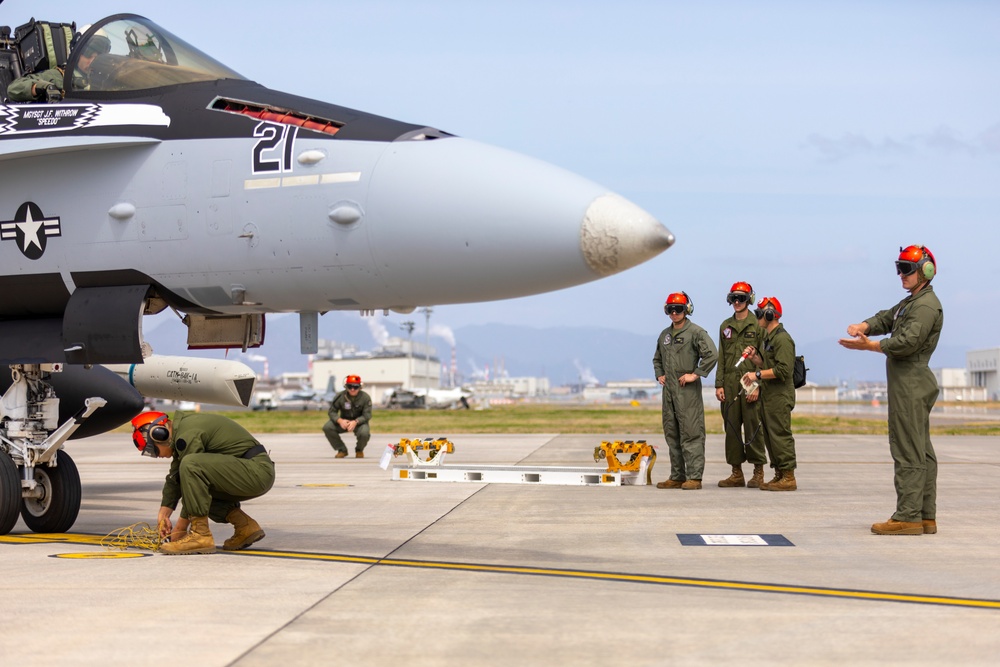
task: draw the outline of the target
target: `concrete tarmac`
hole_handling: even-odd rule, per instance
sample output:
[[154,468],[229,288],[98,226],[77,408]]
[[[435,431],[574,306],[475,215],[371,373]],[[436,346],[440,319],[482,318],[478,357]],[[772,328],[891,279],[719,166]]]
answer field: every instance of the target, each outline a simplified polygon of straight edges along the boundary
[[[875,536],[868,527],[891,516],[895,502],[888,445],[883,436],[797,436],[799,491],[783,493],[716,487],[728,473],[721,436],[709,436],[704,487],[701,491],[659,490],[648,486],[594,487],[395,481],[377,465],[384,446],[400,436],[377,434],[365,459],[335,459],[322,434],[261,436],[277,464],[277,482],[265,497],[243,504],[268,534],[249,551],[200,556],[168,556],[129,549],[126,559],[98,544],[102,535],[140,521],[154,522],[167,463],[139,457],[126,434],[109,434],[68,445],[83,480],[83,506],[71,535],[36,535],[19,521],[10,535],[2,537],[4,622],[0,624],[0,665],[277,665],[703,665],[712,663],[806,665],[994,665],[1000,656],[1000,546],[998,482],[1000,438],[940,436],[933,440],[939,457],[938,535]],[[592,450],[603,441],[637,436],[540,435],[449,435],[457,448],[447,463],[593,466]],[[663,445],[653,481],[665,479],[670,465]],[[228,525],[211,524],[218,545],[232,533]],[[662,436],[649,434],[647,440],[662,446]]]

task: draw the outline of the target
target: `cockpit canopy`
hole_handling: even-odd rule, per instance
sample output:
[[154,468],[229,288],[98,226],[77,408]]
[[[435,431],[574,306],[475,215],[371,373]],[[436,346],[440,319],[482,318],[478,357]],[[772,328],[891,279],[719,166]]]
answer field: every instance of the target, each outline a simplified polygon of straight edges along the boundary
[[69,89],[75,92],[98,92],[137,91],[179,84],[224,79],[245,79],[240,75],[149,20],[133,14],[120,14],[104,19],[90,27],[75,46],[67,70],[72,73]]

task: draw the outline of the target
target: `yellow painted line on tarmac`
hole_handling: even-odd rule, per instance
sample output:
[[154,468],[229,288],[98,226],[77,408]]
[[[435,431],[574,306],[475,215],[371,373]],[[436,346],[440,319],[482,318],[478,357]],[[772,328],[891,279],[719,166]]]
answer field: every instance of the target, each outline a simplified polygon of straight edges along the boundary
[[4,543],[11,544],[23,544],[30,543],[34,544],[43,543],[53,543],[88,544],[97,546],[101,546],[101,542],[105,536],[83,534],[65,533],[52,534],[42,533],[27,533],[12,535],[0,536],[0,544]]
[[352,484],[342,483],[304,483],[297,486],[304,488],[343,488],[352,487]]
[[[537,576],[685,587],[707,589],[799,595],[878,602],[892,602],[1000,610],[1000,600],[981,599],[802,586],[626,573],[439,561],[384,558],[303,552],[248,549],[236,552],[218,552],[224,555],[287,559],[320,562],[330,562],[440,570]],[[80,534],[22,534],[0,536],[0,544],[54,543],[83,544],[99,546],[103,536]]]
[[356,563],[387,566],[556,577],[714,589],[789,594],[888,602],[899,602],[993,609],[1000,609],[1000,600],[960,598],[812,587],[746,582],[593,571],[449,562],[445,561],[410,560],[296,552],[253,550],[230,552],[235,555]]
[[107,551],[103,552],[69,553],[52,554],[50,557],[54,558],[71,559],[81,559],[85,560],[94,559],[125,559],[146,557],[153,555],[151,553],[120,551]]

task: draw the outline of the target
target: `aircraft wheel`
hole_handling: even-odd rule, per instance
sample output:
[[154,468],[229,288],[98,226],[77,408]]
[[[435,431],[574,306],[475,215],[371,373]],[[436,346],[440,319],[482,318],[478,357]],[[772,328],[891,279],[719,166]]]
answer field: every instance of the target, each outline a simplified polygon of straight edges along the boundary
[[42,465],[34,467],[34,478],[41,489],[41,495],[36,498],[24,498],[20,514],[31,531],[43,533],[61,533],[69,530],[77,518],[81,502],[81,482],[76,465],[65,451],[58,451],[57,456],[57,466],[53,467]]
[[11,531],[16,523],[21,502],[21,485],[17,467],[9,455],[0,449],[0,535],[6,535]]

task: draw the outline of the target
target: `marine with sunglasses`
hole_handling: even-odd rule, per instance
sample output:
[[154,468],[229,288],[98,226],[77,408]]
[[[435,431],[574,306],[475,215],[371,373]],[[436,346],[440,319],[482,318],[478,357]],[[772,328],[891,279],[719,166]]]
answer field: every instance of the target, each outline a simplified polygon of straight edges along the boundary
[[660,489],[675,489],[692,490],[701,489],[705,460],[704,454],[706,434],[701,382],[717,364],[718,354],[712,339],[705,330],[687,319],[694,311],[693,301],[685,292],[668,295],[664,308],[672,324],[660,333],[653,359],[654,375],[662,387],[662,426],[670,457],[671,472],[668,479],[656,485]]
[[760,484],[760,490],[777,491],[797,491],[795,472],[797,465],[791,415],[796,399],[793,377],[795,357],[795,343],[780,321],[784,310],[776,297],[765,297],[758,304],[754,313],[763,331],[759,347],[749,346],[743,351],[758,369],[744,374],[742,381],[748,385],[756,381],[759,386],[748,395],[748,402],[761,401],[760,411],[766,443],[775,475],[772,480]]
[[[742,356],[746,346],[758,347],[762,331],[750,309],[755,297],[753,289],[749,283],[740,281],[733,284],[726,299],[735,312],[720,325],[718,349],[719,353],[719,364],[715,376],[716,398],[720,401],[725,435],[725,457],[732,470],[731,475],[718,483],[719,487],[727,488],[741,487],[758,488],[763,481],[763,470],[767,460],[758,402],[748,402],[746,394],[742,389],[740,377],[749,367],[743,365],[746,357]],[[753,465],[753,472],[750,481],[745,480],[742,466],[745,461]]]
[[337,394],[332,401],[328,411],[329,420],[323,427],[323,431],[332,448],[337,452],[334,458],[345,458],[348,454],[347,448],[341,437],[343,433],[353,432],[356,437],[355,458],[364,458],[364,450],[371,436],[369,425],[372,417],[372,401],[369,394],[361,390],[362,382],[359,375],[348,375],[345,380],[345,389]]
[[[911,245],[901,250],[895,265],[903,287],[910,294],[892,308],[881,311],[864,321],[847,327],[848,338],[839,339],[844,348],[877,352],[886,355],[889,443],[894,465],[894,480],[897,498],[896,510],[888,521],[872,524],[871,532],[882,535],[916,535],[936,533],[936,491],[937,461],[930,437],[929,415],[939,392],[936,380],[928,364],[938,343],[943,324],[943,308],[930,283],[936,274],[936,261],[930,250],[923,246]],[[871,340],[867,337],[887,335],[887,339]]]

